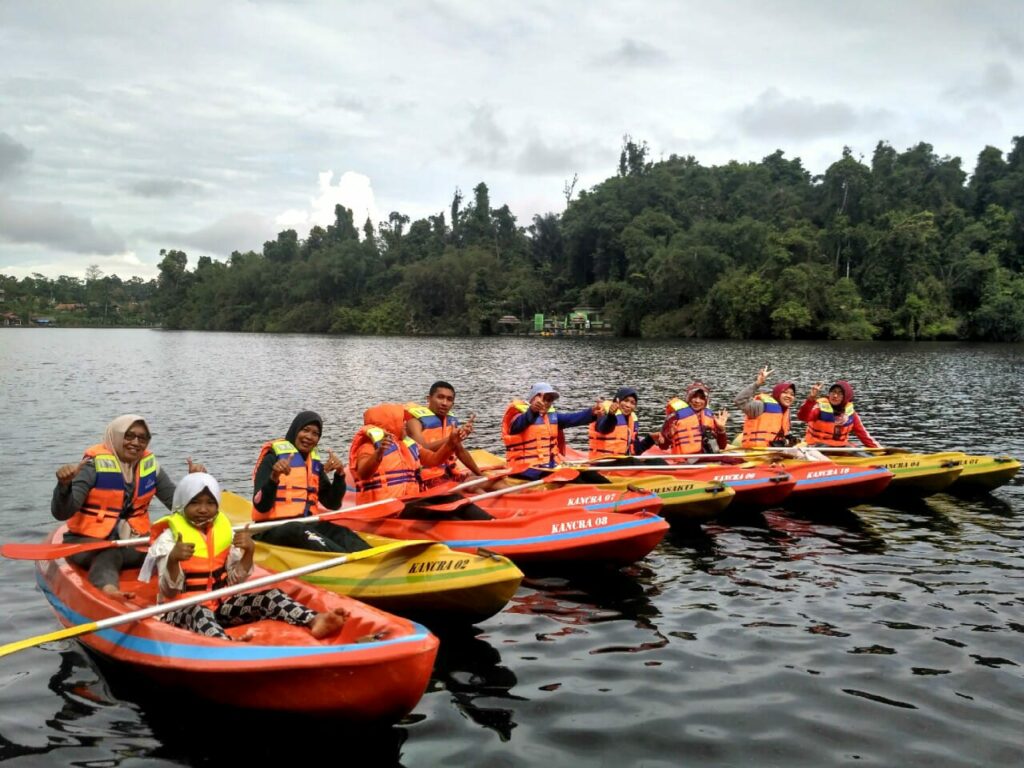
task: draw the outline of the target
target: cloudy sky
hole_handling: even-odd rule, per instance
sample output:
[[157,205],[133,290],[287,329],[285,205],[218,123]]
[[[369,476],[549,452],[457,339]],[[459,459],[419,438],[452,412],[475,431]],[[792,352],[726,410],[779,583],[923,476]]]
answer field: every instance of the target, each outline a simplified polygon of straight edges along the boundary
[[564,210],[563,185],[576,174],[583,189],[614,173],[624,133],[649,144],[652,158],[692,154],[705,165],[758,160],[778,148],[819,174],[848,146],[869,161],[877,140],[901,150],[927,140],[939,155],[960,156],[968,173],[986,144],[1009,151],[1013,136],[1024,134],[1024,3],[1007,0],[853,0],[545,2],[282,0],[169,2],[0,1],[0,274],[84,275],[89,264],[122,277],[155,277],[161,247],[222,259],[235,250],[255,249],[289,226],[304,237],[311,226],[330,222],[337,201],[354,209],[357,224],[398,211],[417,218],[447,209],[457,187],[467,195],[484,180],[494,206],[507,203],[524,226],[538,213]]

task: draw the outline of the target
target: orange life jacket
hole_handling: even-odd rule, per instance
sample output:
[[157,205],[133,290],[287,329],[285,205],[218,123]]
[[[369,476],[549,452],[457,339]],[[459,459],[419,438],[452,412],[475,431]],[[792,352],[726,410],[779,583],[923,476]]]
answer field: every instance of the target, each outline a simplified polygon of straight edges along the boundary
[[511,425],[515,418],[529,410],[529,404],[519,399],[510,404],[506,410],[502,423],[502,437],[506,450],[506,464],[514,472],[520,472],[531,467],[552,467],[562,460],[565,448],[564,435],[558,425],[557,414],[553,406],[522,432],[515,434],[510,433]]
[[760,416],[755,419],[746,418],[743,429],[741,447],[746,449],[772,446],[774,440],[783,438],[790,433],[790,412],[788,408],[784,409],[781,404],[769,395],[765,394],[757,394],[753,399],[760,400],[764,405],[764,409]]
[[818,415],[814,420],[808,423],[804,441],[809,445],[849,446],[848,437],[853,425],[854,406],[852,402],[846,403],[842,414],[837,417],[828,398],[821,398],[817,401]]
[[[227,572],[226,565],[234,535],[231,522],[223,512],[219,512],[205,532],[194,527],[182,513],[174,513],[159,520],[154,524],[152,535],[154,541],[165,529],[170,529],[175,537],[194,546],[193,557],[178,563],[184,575],[184,592],[207,592],[227,585]],[[217,599],[206,603],[212,607],[218,604]]]
[[384,453],[374,474],[368,479],[360,479],[356,468],[359,450],[362,446],[369,444],[375,447],[388,433],[382,428],[372,425],[365,425],[357,432],[350,448],[349,467],[356,484],[356,494],[357,505],[384,499],[408,497],[419,493],[422,488],[420,477],[421,469],[418,443],[407,437],[399,441],[394,441]]
[[597,431],[597,422],[592,422],[589,426],[588,434],[589,440],[589,449],[588,458],[594,460],[612,455],[623,456],[629,456],[633,455],[634,442],[637,431],[637,423],[635,412],[631,412],[628,418],[616,407],[612,401],[606,401],[601,404],[605,414],[612,413],[613,407],[616,420],[615,428],[609,433],[601,433]]
[[253,506],[252,517],[256,521],[302,517],[314,514],[318,502],[320,477],[323,466],[320,454],[315,447],[305,459],[294,445],[285,439],[269,441],[262,446],[253,471],[253,480],[266,454],[272,451],[278,460],[286,458],[291,469],[290,474],[282,474],[279,479],[274,505],[268,512],[260,512]]
[[[446,416],[443,420],[426,407],[415,403],[406,403],[405,412],[409,417],[418,419],[421,425],[423,439],[428,442],[447,438],[449,434],[459,426],[458,420],[450,415]],[[446,480],[452,479],[457,475],[456,464],[457,458],[453,453],[443,464],[432,467],[422,467],[420,476],[424,485],[429,485]]]
[[680,398],[673,398],[666,406],[665,410],[668,417],[666,421],[673,454],[694,454],[703,452],[703,429],[708,428],[714,428],[714,417],[712,412],[706,408],[700,413],[696,412],[686,401]]
[[[124,508],[126,488],[120,461],[105,445],[97,444],[86,449],[83,456],[93,459],[96,472],[96,483],[89,491],[81,507],[68,521],[68,530],[75,534],[101,539],[107,538],[113,530]],[[150,531],[148,507],[156,492],[159,467],[155,456],[146,450],[138,464],[130,514],[126,518],[129,525],[136,534],[145,535]]]

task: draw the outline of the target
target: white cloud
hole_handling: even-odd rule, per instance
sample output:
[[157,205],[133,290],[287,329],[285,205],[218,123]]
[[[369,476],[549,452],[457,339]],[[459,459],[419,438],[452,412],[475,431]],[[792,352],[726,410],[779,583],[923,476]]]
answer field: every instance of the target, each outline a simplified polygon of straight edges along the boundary
[[314,225],[325,227],[335,222],[335,206],[340,204],[353,212],[353,222],[357,230],[361,230],[363,224],[368,217],[376,225],[381,219],[369,176],[352,171],[347,171],[341,175],[336,186],[331,184],[335,173],[331,170],[319,172],[318,180],[317,197],[310,198],[308,209],[288,209],[274,218],[278,230],[294,229],[302,239]]

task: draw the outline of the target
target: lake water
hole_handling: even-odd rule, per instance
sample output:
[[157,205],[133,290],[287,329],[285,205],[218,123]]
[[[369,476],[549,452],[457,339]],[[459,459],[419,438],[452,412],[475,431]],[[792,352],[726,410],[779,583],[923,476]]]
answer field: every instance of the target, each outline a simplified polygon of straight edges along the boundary
[[[372,730],[251,713],[217,712],[160,696],[102,670],[70,640],[0,659],[0,759],[19,765],[264,765],[327,753],[332,763],[369,749],[373,765],[795,766],[1010,766],[1024,763],[1024,488],[1019,480],[989,496],[967,500],[941,494],[915,504],[756,514],[737,525],[707,525],[700,534],[673,533],[645,560],[618,573],[529,579],[502,613],[477,627],[444,635],[434,679],[413,714],[399,725]],[[1,465],[0,541],[38,541],[54,526],[47,510],[57,465],[77,460],[115,415],[132,411],[146,416],[153,432],[152,448],[174,478],[184,474],[187,456],[203,462],[226,488],[245,493],[259,445],[283,433],[298,410],[315,409],[325,418],[323,445],[343,455],[366,407],[384,400],[422,400],[434,379],[446,379],[457,387],[457,414],[477,413],[475,447],[500,451],[499,423],[506,402],[525,395],[534,380],[548,380],[560,390],[562,409],[582,408],[626,383],[639,387],[642,428],[656,428],[664,402],[698,378],[712,388],[712,407],[723,404],[766,363],[798,383],[801,396],[814,380],[851,379],[866,426],[882,444],[925,450],[953,449],[1024,456],[1022,345],[739,342],[527,339],[370,338],[181,333],[146,330],[0,330],[0,435],[11,450]],[[25,562],[0,561],[0,643],[50,631],[58,627]],[[586,433],[579,429],[571,442],[582,448]]]

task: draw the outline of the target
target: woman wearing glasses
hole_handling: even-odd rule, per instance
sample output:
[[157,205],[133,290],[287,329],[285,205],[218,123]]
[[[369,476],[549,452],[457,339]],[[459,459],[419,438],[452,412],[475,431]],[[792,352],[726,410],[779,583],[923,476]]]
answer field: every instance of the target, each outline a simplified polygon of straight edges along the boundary
[[[120,539],[148,535],[150,528],[148,509],[154,495],[170,510],[176,485],[159,465],[155,457],[148,449],[151,433],[144,419],[136,415],[123,415],[109,422],[101,442],[86,449],[80,463],[61,466],[56,472],[57,480],[51,503],[51,513],[56,520],[67,521],[68,529],[63,541],[70,543]],[[88,570],[89,581],[95,586],[111,595],[129,597],[119,590],[119,574],[122,569],[142,565],[144,554],[130,547],[117,547],[69,556],[70,561]],[[205,467],[188,459],[189,472],[205,472]]]

